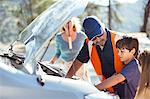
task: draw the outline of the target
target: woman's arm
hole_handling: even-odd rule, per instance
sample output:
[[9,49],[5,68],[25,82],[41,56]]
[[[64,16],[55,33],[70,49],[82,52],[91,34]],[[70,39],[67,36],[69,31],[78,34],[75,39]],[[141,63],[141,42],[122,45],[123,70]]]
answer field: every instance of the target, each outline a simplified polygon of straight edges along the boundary
[[50,64],[54,64],[58,59],[60,57],[61,53],[59,46],[60,43],[58,37],[56,35],[56,52],[54,57],[52,59],[51,57]]

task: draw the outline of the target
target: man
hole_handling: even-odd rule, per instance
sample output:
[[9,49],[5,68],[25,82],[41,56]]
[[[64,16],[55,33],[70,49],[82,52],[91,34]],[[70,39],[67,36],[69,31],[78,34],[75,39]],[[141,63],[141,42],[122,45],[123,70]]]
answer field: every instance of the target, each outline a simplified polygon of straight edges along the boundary
[[[105,28],[103,24],[97,17],[93,16],[89,16],[85,18],[83,22],[83,27],[88,38],[86,40],[80,52],[77,57],[73,63],[66,76],[67,78],[71,78],[75,73],[82,65],[83,64],[88,62],[90,58],[96,73],[98,77],[99,77],[103,80],[102,81],[117,73],[120,73],[123,67],[123,65],[118,55],[118,54],[115,43],[117,41],[118,37],[115,33]],[[117,94],[121,97],[122,91],[121,89],[120,91],[120,87],[125,87],[121,84],[117,84],[119,85],[111,87],[108,90],[111,92],[116,92],[116,90],[119,90]]]

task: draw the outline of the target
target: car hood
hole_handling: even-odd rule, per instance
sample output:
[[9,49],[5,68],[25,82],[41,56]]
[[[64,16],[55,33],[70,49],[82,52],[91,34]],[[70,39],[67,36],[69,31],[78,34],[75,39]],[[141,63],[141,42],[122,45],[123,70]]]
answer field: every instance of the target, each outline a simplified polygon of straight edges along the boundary
[[[45,93],[46,92],[53,90],[54,92],[59,90],[63,92],[68,92],[73,93],[78,97],[82,97],[89,94],[96,93],[100,93],[97,89],[88,83],[84,81],[69,79],[55,76],[47,75],[43,75],[42,79],[46,80],[44,86],[41,86],[37,81],[37,77],[39,76],[35,75],[27,74],[11,66],[9,66],[5,64],[0,62],[0,74],[2,78],[0,78],[1,79],[0,86],[3,89],[2,87],[13,85],[14,87],[23,88],[23,89],[19,91],[29,89],[33,90],[33,93],[38,90],[40,91],[41,95]],[[2,94],[5,95],[5,93]]]
[[[86,0],[60,0],[51,6],[34,20],[27,28],[22,31],[21,35],[20,35],[18,40],[21,41],[26,44],[26,55],[25,64],[23,64],[27,67],[31,67],[28,71],[32,74],[34,73],[36,66],[37,63],[36,62],[40,60],[44,53],[46,48],[45,46],[47,46],[49,41],[53,38],[56,33],[61,26],[70,19],[75,16],[78,16],[83,13],[83,12],[87,5],[88,1]],[[41,48],[42,50],[39,49]]]

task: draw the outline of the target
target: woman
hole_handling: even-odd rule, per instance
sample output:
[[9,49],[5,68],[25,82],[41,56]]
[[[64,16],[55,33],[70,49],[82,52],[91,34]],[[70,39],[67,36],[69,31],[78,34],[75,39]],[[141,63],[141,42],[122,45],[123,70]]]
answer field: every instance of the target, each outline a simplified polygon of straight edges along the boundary
[[140,84],[139,89],[137,94],[136,99],[148,99],[150,96],[150,51],[145,51],[139,55],[139,62],[142,67],[142,70]]
[[[61,32],[56,35],[56,50],[57,48],[55,56],[51,59],[50,63],[53,64],[57,61],[59,57],[62,59],[66,66],[65,68],[67,72],[68,71],[73,61],[76,57],[78,54],[80,50],[83,45],[85,38],[86,40],[86,36],[83,32],[79,31],[81,30],[81,26],[78,18],[74,17],[64,25],[60,31]],[[76,76],[80,76],[78,77],[82,78],[84,73],[84,68],[81,68],[76,74]]]

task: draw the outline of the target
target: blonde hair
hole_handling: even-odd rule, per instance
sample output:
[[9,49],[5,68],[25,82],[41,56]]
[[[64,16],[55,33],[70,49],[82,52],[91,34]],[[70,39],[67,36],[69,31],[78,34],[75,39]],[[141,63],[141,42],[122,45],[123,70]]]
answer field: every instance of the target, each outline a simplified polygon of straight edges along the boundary
[[[71,21],[73,25],[73,31],[76,32],[81,31],[81,28],[80,19],[76,17],[72,17],[74,18],[71,18],[70,22]],[[61,33],[65,32],[64,25],[60,30]],[[66,23],[65,22],[65,24],[66,24]]]
[[[146,96],[147,94],[146,94],[149,89],[150,91],[150,51],[146,50],[144,52],[140,54],[138,60],[139,58],[139,62],[142,67],[142,70],[140,84],[139,89],[137,95],[138,98],[140,95]],[[149,94],[150,94],[149,92],[148,95]]]

